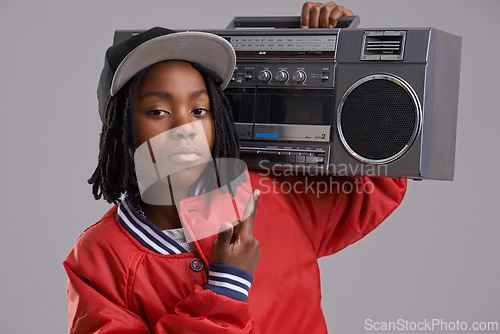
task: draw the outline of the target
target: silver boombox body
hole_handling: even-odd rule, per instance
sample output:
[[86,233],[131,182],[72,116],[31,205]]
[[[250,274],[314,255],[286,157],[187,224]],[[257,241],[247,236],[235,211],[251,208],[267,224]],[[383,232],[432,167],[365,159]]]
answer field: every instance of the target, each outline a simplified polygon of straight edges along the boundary
[[[236,51],[237,63],[233,77],[225,92],[230,102],[241,148],[241,156],[250,168],[312,173],[359,176],[364,175],[427,179],[453,180],[454,170],[461,46],[460,37],[432,28],[352,28],[360,21],[355,17],[347,17],[341,22],[346,28],[321,29],[253,28],[275,22],[288,27],[298,26],[299,18],[293,17],[252,18],[242,17],[233,19],[229,29],[208,31],[228,39]],[[116,31],[115,42],[130,35],[130,31]],[[243,25],[247,28],[236,28]]]

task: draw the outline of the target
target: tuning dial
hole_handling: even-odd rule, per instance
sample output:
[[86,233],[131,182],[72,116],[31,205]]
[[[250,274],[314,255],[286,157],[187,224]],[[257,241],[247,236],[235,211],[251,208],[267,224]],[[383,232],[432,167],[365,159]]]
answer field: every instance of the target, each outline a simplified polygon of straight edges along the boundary
[[288,74],[285,70],[281,70],[276,73],[276,80],[281,83],[285,83],[288,79],[289,75]]
[[306,77],[306,73],[304,71],[300,70],[299,70],[295,72],[294,71],[293,77],[292,75],[294,81],[296,81],[298,83],[303,83],[305,81]]
[[271,72],[268,70],[263,70],[258,73],[258,79],[262,82],[269,82],[271,80],[272,76]]

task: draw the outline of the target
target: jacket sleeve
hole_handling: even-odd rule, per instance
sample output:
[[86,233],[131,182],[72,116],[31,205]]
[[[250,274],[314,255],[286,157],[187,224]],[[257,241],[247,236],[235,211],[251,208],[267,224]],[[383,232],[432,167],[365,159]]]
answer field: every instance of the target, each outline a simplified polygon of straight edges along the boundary
[[329,255],[339,251],[362,238],[375,228],[397,208],[402,201],[406,191],[407,180],[376,177],[317,177],[297,178],[291,182],[290,177],[286,178],[287,183],[293,182],[293,190],[284,195],[300,226],[311,242],[318,257]]
[[[154,333],[158,334],[175,333],[252,333],[252,322],[249,315],[248,304],[244,301],[228,297],[231,292],[223,291],[224,287],[209,285],[205,287],[195,285],[188,296],[175,304],[175,311],[170,313],[165,312],[163,306],[159,305],[156,311],[151,314],[142,314],[133,311],[134,308],[129,306],[129,296],[127,286],[133,284],[134,276],[125,274],[127,270],[123,267],[123,272],[116,272],[112,275],[114,279],[110,279],[109,269],[99,264],[99,255],[94,253],[89,257],[76,245],[64,263],[68,279],[68,296],[69,324],[68,333],[73,334],[103,333],[110,334]],[[225,269],[216,268],[220,273]],[[218,287],[221,292],[214,292]],[[120,270],[113,267],[113,271]],[[117,267],[122,267],[119,262]]]

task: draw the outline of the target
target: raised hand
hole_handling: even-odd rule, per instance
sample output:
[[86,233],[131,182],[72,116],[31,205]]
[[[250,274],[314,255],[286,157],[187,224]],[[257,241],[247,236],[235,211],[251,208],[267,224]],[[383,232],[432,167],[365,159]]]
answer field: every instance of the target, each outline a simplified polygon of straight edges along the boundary
[[338,5],[334,2],[330,2],[326,4],[314,2],[305,2],[302,8],[301,20],[301,24],[302,28],[331,28],[335,27],[338,21],[342,16],[353,15],[353,11],[346,9],[340,5]]

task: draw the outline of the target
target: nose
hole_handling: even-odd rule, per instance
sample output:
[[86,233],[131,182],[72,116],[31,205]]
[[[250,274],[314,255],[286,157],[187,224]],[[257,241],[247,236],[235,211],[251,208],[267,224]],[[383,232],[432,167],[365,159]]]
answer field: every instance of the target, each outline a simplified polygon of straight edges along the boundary
[[174,124],[173,128],[169,130],[169,136],[170,138],[175,140],[176,138],[177,140],[184,139],[193,139],[196,137],[197,133],[194,123],[191,119],[178,119]]

